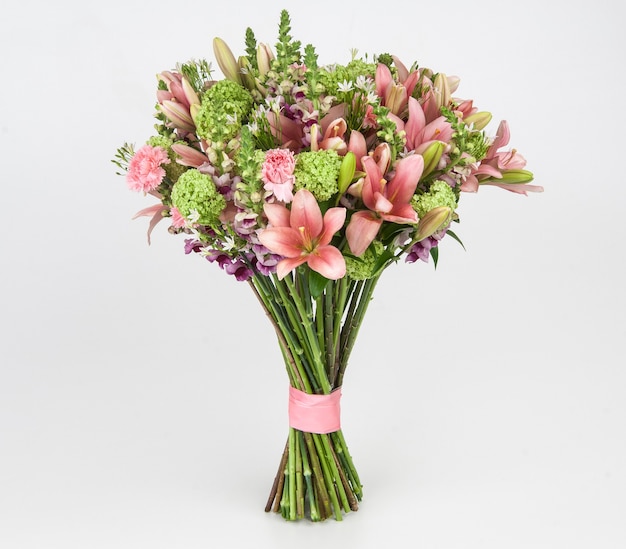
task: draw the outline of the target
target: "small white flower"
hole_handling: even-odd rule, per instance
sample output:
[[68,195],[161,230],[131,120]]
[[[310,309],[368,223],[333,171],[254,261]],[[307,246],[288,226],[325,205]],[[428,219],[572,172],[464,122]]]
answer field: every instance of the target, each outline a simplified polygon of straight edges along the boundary
[[197,223],[200,217],[200,215],[198,211],[194,209],[192,209],[187,217],[187,222],[188,220],[189,225],[193,225]]
[[347,93],[353,90],[353,84],[351,81],[349,82],[345,80],[343,82],[338,84],[338,91],[340,92]]

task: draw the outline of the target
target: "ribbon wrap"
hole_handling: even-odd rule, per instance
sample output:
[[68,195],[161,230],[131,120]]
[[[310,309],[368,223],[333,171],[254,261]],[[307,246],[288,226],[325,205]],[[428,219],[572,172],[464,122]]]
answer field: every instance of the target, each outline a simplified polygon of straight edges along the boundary
[[290,386],[289,389],[289,426],[304,432],[323,434],[334,432],[340,430],[340,409],[341,387],[339,387],[327,395],[309,394]]

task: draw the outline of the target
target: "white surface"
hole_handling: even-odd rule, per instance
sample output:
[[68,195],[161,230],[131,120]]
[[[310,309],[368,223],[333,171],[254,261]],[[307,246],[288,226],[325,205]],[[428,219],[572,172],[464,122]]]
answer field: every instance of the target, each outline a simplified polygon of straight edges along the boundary
[[523,197],[490,188],[462,199],[459,232],[468,252],[449,240],[442,244],[440,265],[398,265],[383,277],[344,381],[343,429],[365,486],[361,510],[341,522],[290,524],[262,511],[286,436],[286,378],[271,330],[249,290],[197,256],[185,257],[180,240],[157,227],[151,248],[145,242],[146,220],[130,221],[131,215],[152,202],[128,191],[109,160],[124,141],[140,143],[151,135],[155,74],[191,57],[212,57],[211,40],[217,34],[241,53],[245,28],[252,25],[259,40],[274,44],[280,7],[264,8],[257,2],[128,2],[119,5],[30,2],[13,3],[0,36],[0,146],[4,218],[0,247],[0,547],[9,549],[319,547],[412,547],[452,549],[583,548],[621,549],[626,546],[626,397],[623,140],[624,38],[615,2],[464,2],[402,4],[319,2],[291,6],[294,37],[315,44],[322,62],[346,62],[351,46],[368,53],[386,51],[462,78],[458,94],[493,112],[492,133],[502,117],[510,121],[513,145],[525,155],[545,194]]

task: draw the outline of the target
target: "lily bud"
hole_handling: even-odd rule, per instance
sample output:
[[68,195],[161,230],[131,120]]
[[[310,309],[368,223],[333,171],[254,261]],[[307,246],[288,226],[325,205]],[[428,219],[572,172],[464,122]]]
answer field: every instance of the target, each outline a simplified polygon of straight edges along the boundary
[[436,91],[435,95],[437,107],[440,108],[443,106],[448,106],[450,99],[450,89],[449,82],[447,76],[443,73],[439,73],[435,78],[434,83],[434,87]]
[[188,109],[181,104],[175,101],[168,100],[163,102],[160,106],[160,108],[167,118],[178,128],[187,131],[195,131],[195,125]]
[[406,88],[402,85],[392,84],[388,89],[385,95],[385,106],[394,114],[399,114],[407,104],[408,98]]
[[200,100],[197,94],[186,77],[183,77],[181,83],[184,94],[190,106],[193,105],[200,105]]
[[256,87],[256,82],[254,78],[251,73],[251,66],[249,60],[244,56],[240,56],[238,60],[239,72],[243,86],[252,92]]
[[338,183],[339,195],[343,195],[353,180],[356,168],[356,156],[352,151],[348,151],[343,158],[340,168],[338,179]]
[[241,85],[241,79],[239,70],[239,66],[232,52],[226,43],[220,38],[216,37],[213,41],[214,54],[218,64],[222,72],[227,79],[237,83]]
[[201,104],[192,104],[190,107],[190,115],[195,125],[197,126],[197,116],[201,108]]
[[347,193],[357,198],[362,198],[362,190],[365,180],[365,173],[361,172],[363,175],[357,179],[357,181],[348,187]]
[[470,115],[464,118],[464,122],[469,126],[472,126],[474,130],[478,130],[479,131],[485,128],[492,119],[492,114],[486,111],[481,111]]
[[257,51],[256,55],[257,59],[257,64],[260,76],[264,76],[271,68],[271,63],[274,59],[274,55],[270,47],[264,43],[260,43],[257,47]]
[[319,137],[319,125],[317,124],[313,124],[310,129],[310,139],[311,141],[310,146],[310,150],[313,152],[317,152],[319,149],[318,139]]
[[440,206],[431,210],[418,221],[417,232],[414,238],[414,242],[418,242],[432,235],[445,227],[450,223],[453,211],[452,209],[446,206]]
[[440,160],[446,146],[445,142],[439,141],[435,141],[428,146],[428,147],[422,154],[424,161],[424,168],[422,174],[422,178],[426,176],[432,172],[437,166]]
[[391,161],[391,151],[390,147],[388,143],[382,143],[377,146],[372,155],[374,160],[377,164],[382,174],[385,174],[389,168]]
[[533,173],[527,170],[519,169],[514,170],[502,170],[502,178],[494,179],[493,180],[499,183],[519,183],[521,184],[531,182],[534,178]]

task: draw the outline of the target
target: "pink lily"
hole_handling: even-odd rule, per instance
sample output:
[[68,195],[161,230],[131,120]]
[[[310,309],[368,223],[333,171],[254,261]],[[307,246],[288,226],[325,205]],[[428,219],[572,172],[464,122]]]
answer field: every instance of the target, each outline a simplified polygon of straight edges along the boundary
[[383,178],[384,173],[380,168],[375,159],[371,157],[366,157],[361,160],[366,173],[361,194],[363,202],[368,209],[359,211],[353,214],[346,229],[346,236],[351,252],[357,256],[362,255],[375,238],[381,226],[384,221],[403,224],[413,224],[418,222],[418,217],[410,202],[423,171],[424,163],[421,155],[415,154],[404,158],[396,163],[393,178],[388,182]]
[[406,147],[411,150],[418,149],[420,153],[427,149],[430,144],[434,141],[441,141],[448,144],[452,138],[453,132],[451,124],[442,116],[439,117],[427,124],[425,114],[422,107],[416,99],[411,97],[408,101],[409,116],[404,128],[406,133]]
[[264,207],[270,226],[259,232],[258,237],[260,242],[272,252],[285,257],[277,265],[277,274],[280,280],[300,265],[307,263],[311,269],[329,279],[336,280],[342,278],[346,271],[345,259],[339,250],[330,244],[333,236],[345,224],[346,208],[329,208],[323,217],[316,199],[308,190],[302,188],[294,196],[290,210],[281,204],[267,203]]
[[[525,195],[529,192],[543,192],[543,186],[528,185],[524,182],[511,182],[507,174],[518,172],[526,166],[526,159],[514,149],[510,151],[499,151],[509,143],[510,133],[508,123],[504,120],[500,123],[493,142],[489,148],[485,157],[477,167],[473,169],[470,175],[462,185],[461,190],[465,192],[477,192],[479,185],[492,185],[516,193]],[[532,180],[531,175],[527,181]]]
[[376,93],[382,100],[382,104],[389,108],[392,113],[398,115],[405,109],[408,99],[412,94],[415,87],[419,79],[419,71],[414,71],[409,73],[405,66],[394,58],[394,62],[399,69],[398,72],[400,83],[395,82],[389,67],[382,63],[378,64],[375,77],[376,89]]

